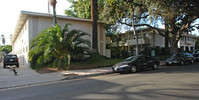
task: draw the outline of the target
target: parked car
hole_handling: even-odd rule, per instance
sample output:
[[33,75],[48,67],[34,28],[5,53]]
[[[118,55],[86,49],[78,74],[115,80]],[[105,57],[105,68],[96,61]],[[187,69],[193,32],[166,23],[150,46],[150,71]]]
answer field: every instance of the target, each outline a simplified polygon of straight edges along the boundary
[[177,64],[180,65],[184,65],[185,63],[189,63],[193,64],[194,63],[194,59],[195,59],[192,54],[188,53],[183,52],[185,53],[180,53],[172,55],[171,58],[167,59],[166,61],[167,65]]
[[132,56],[126,59],[122,62],[115,64],[112,68],[113,72],[120,72],[118,73],[127,72],[131,72],[135,73],[136,72],[140,69],[147,68],[151,68],[155,70],[158,69],[159,63],[160,65],[159,59],[149,56],[141,56],[135,57],[137,56]]
[[18,55],[11,54],[9,54],[5,56],[3,62],[3,66],[5,69],[7,65],[13,66],[14,65],[17,67],[19,67],[19,60],[17,56]]
[[195,58],[197,60],[199,60],[199,49],[195,50],[194,50],[192,54]]

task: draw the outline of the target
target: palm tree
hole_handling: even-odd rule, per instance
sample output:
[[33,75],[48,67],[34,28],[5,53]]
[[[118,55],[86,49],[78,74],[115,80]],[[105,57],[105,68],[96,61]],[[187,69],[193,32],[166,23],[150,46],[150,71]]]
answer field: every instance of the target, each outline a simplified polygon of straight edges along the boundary
[[97,12],[98,14],[97,7],[98,9],[97,4],[97,0],[91,0],[91,19],[93,23],[92,24],[92,29],[93,39],[93,43],[92,47],[94,52],[98,52],[98,38],[97,27],[97,22],[98,16]]
[[56,14],[56,5],[57,1],[55,0],[50,0],[50,5],[53,6],[53,23],[54,27],[56,23],[57,25]]
[[90,41],[82,38],[83,36],[90,35],[80,30],[72,30],[70,31],[67,26],[71,24],[66,24],[64,28],[62,30],[60,26],[56,25],[49,28],[40,33],[32,42],[29,54],[29,59],[32,67],[34,68],[39,67],[43,67],[45,64],[54,62],[53,63],[53,67],[57,67],[62,69],[66,68],[67,69],[69,68],[71,56],[75,57],[79,57],[90,53]]

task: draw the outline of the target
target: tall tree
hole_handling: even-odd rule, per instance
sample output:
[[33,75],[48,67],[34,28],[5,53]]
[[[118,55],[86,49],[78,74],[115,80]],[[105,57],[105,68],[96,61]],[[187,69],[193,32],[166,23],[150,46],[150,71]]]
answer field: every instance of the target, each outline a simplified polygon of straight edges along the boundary
[[56,12],[56,5],[57,1],[55,0],[50,0],[50,5],[53,6],[53,23],[54,27],[56,23],[57,25]]
[[94,52],[98,52],[98,33],[97,26],[98,12],[97,7],[98,9],[97,5],[98,7],[97,2],[97,0],[91,0],[91,13],[92,27],[92,37],[93,35],[92,42],[92,48]]
[[117,23],[126,24],[124,25],[132,26],[133,29],[133,33],[135,37],[136,41],[136,56],[138,56],[139,55],[138,50],[138,35],[135,30],[137,24],[142,22],[145,21],[141,18],[147,18],[148,16],[149,15],[145,12],[147,11],[146,6],[139,2],[139,0],[107,0],[107,2],[105,4],[103,14],[105,22],[106,21],[113,23]]
[[[193,25],[194,21],[199,18],[199,1],[197,0],[144,0],[146,4],[147,4],[149,9],[149,13],[151,16],[151,18],[161,18],[163,23],[164,25],[165,23],[165,29],[168,34],[169,35],[160,32],[157,28],[153,27],[156,31],[158,33],[166,37],[168,37],[168,40],[170,44],[170,53],[173,54],[178,52],[178,49],[177,44],[180,39],[182,34],[184,33],[188,33],[193,30],[193,27],[198,27],[198,25]],[[165,36],[166,35],[168,36]]]

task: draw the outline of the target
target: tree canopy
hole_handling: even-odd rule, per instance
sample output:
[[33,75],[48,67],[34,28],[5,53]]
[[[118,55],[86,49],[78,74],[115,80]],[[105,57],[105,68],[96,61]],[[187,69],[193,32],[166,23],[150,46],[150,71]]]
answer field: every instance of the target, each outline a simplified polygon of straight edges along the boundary
[[[145,0],[145,4],[147,5],[149,13],[151,18],[161,18],[164,25],[165,25],[165,29],[167,33],[168,31],[168,39],[170,43],[171,50],[170,50],[172,54],[178,52],[178,49],[177,44],[183,33],[185,33],[189,34],[189,32],[193,30],[193,27],[198,27],[199,24],[192,25],[194,24],[195,20],[199,18],[199,1],[197,0]],[[156,30],[157,32],[165,36],[165,34],[160,32],[157,28]]]
[[12,46],[10,45],[7,45],[0,47],[0,51],[2,51],[6,53],[7,54],[11,52],[12,50]]
[[[71,3],[72,3],[72,4],[70,8],[72,9],[68,10],[65,10],[65,13],[67,16],[76,17],[90,19],[91,19],[91,0],[67,0]],[[98,20],[101,20],[102,19],[101,14],[102,10],[103,12],[104,0],[97,0],[98,8]]]
[[137,37],[138,35],[135,30],[136,30],[135,27],[136,29],[135,25],[139,24],[144,22],[144,19],[148,17],[146,6],[142,4],[143,3],[138,0],[108,0],[105,2],[104,9],[102,15],[105,21],[109,23],[117,23],[126,24],[124,25],[132,26],[132,30],[134,34],[136,41],[136,56],[138,56],[138,37]]
[[[99,19],[104,19],[102,20],[112,24],[119,23],[124,24],[133,28],[133,32],[136,27],[145,26],[149,27],[154,29],[154,31],[161,35],[165,37],[165,39],[169,41],[171,54],[179,52],[178,51],[178,49],[177,44],[181,37],[183,33],[189,34],[190,32],[194,30],[194,27],[199,28],[199,23],[195,24],[193,24],[199,17],[199,1],[197,0],[98,0],[99,9]],[[84,18],[90,18],[90,4],[90,0],[70,0],[73,2],[71,7],[73,8],[70,12],[71,14],[68,13],[68,15]],[[161,33],[157,25],[155,25],[159,20],[161,21],[164,26],[165,24],[165,33]],[[136,33],[134,32],[135,37]]]
[[[199,11],[198,9],[199,5],[199,1],[197,0],[141,0],[123,0],[125,1],[117,0],[107,0],[107,3],[105,3],[104,11],[103,14],[106,21],[114,23],[118,22],[129,26],[136,27],[143,26],[147,26],[154,29],[157,33],[163,36],[169,40],[171,50],[170,50],[172,54],[178,52],[178,49],[177,44],[183,33],[188,33],[193,30],[193,26],[198,28],[198,24],[193,25],[194,21],[199,18]],[[165,26],[166,33],[161,33],[158,27],[152,25],[152,22],[156,21],[160,19]],[[149,22],[148,24],[149,20],[151,20],[150,23]]]

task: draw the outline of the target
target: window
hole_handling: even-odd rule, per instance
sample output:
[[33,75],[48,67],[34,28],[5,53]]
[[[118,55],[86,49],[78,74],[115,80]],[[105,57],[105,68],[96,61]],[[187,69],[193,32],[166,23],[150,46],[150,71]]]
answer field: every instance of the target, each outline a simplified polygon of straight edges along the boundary
[[147,33],[143,33],[143,37],[145,38],[149,37]]
[[184,37],[181,37],[181,41],[184,41]]
[[15,55],[6,55],[5,58],[10,59],[10,58],[14,58],[14,59],[18,57]]
[[190,41],[190,37],[188,37],[188,41]]
[[142,57],[138,58],[139,63],[140,62],[143,62],[145,60],[143,59],[145,58]]
[[146,61],[150,61],[154,59],[151,57],[146,57]]
[[193,49],[193,47],[191,47],[191,52]]

